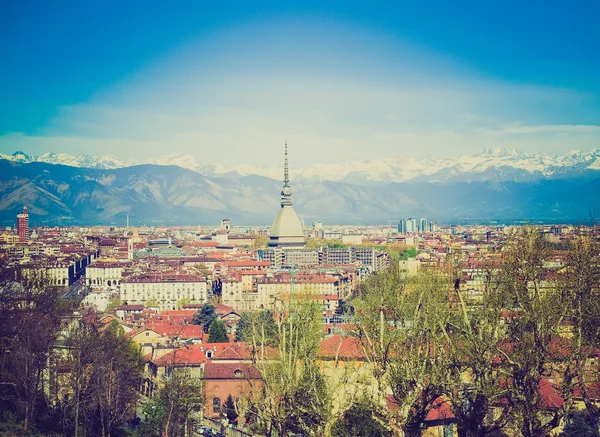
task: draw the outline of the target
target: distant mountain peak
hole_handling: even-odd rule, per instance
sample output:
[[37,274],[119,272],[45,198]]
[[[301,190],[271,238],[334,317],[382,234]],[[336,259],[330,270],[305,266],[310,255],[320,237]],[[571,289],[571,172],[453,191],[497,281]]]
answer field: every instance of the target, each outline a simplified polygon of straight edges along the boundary
[[21,151],[17,151],[12,154],[12,156],[17,160],[30,161],[31,159],[31,157],[23,152]]

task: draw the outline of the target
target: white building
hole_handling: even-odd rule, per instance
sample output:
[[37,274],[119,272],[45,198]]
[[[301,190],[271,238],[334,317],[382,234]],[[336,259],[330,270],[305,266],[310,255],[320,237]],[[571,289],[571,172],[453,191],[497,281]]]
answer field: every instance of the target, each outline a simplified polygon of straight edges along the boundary
[[98,261],[86,267],[86,276],[85,280],[86,284],[93,287],[118,286],[120,283],[124,269],[131,267],[131,262],[104,262]]
[[207,288],[206,279],[202,276],[191,274],[149,274],[127,277],[121,280],[120,287],[120,299],[130,305],[144,305],[149,301],[155,301],[161,311],[176,309],[180,301],[185,300],[191,303],[204,303],[207,299]]
[[399,271],[404,275],[409,277],[416,276],[418,272],[420,265],[420,261],[414,258],[410,258],[406,260],[399,260]]

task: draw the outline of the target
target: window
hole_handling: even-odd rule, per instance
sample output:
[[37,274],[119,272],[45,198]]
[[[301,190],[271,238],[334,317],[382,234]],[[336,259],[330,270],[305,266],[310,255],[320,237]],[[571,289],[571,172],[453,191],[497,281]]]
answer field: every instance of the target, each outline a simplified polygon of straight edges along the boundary
[[243,377],[243,373],[242,370],[238,369],[237,368],[234,372],[234,376],[237,378],[241,378]]
[[220,398],[216,397],[214,397],[213,400],[213,413],[220,413],[221,408],[221,403]]

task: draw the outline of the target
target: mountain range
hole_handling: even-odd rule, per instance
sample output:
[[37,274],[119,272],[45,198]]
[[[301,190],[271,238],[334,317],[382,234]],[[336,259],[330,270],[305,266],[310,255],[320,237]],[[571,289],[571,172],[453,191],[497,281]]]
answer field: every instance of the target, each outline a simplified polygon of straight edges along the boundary
[[[600,151],[573,152],[560,156],[530,154],[493,148],[476,155],[442,159],[432,158],[394,160],[390,159],[317,165],[298,169],[292,175],[295,209],[307,225],[318,219],[326,223],[373,224],[397,220],[403,217],[425,217],[443,222],[535,221],[589,223],[600,203]],[[145,163],[122,161],[112,156],[71,155],[51,152],[37,157],[18,152],[11,155],[0,155],[0,223],[12,226],[24,203],[29,207],[31,224],[124,224],[128,214],[132,224],[216,224],[226,216],[236,224],[269,225],[278,210],[282,169],[270,167],[234,166],[229,167],[197,163],[192,157],[182,154],[173,154]]]
[[[397,182],[425,181],[430,182],[467,182],[491,180],[502,181],[528,181],[551,178],[578,177],[588,170],[600,170],[600,150],[596,149],[586,152],[574,150],[562,155],[553,156],[543,153],[528,154],[515,150],[508,150],[504,148],[492,147],[474,155],[463,155],[453,158],[440,158],[432,157],[392,159],[388,158],[365,161],[344,161],[327,164],[318,164],[300,168],[292,167],[291,174],[295,181],[322,181],[327,180],[362,185],[373,185]],[[38,156],[30,156],[22,152],[16,152],[10,155],[0,153],[0,158],[22,163],[41,162],[86,168],[113,169],[143,164],[164,165],[174,165],[197,172],[205,176],[223,178],[256,175],[278,180],[283,176],[281,167],[246,165],[233,165],[229,166],[199,163],[188,153],[172,153],[159,158],[140,162],[132,160],[123,161],[111,155],[72,155],[64,153],[48,153]]]

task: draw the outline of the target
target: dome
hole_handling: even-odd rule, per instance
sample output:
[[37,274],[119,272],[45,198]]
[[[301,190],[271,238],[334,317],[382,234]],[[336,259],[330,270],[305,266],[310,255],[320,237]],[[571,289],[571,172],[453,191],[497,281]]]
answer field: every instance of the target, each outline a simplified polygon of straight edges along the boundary
[[285,243],[291,243],[293,244],[304,243],[304,235],[301,223],[292,206],[283,206],[280,209],[273,223],[270,235],[271,235],[271,241],[277,245],[285,245]]

